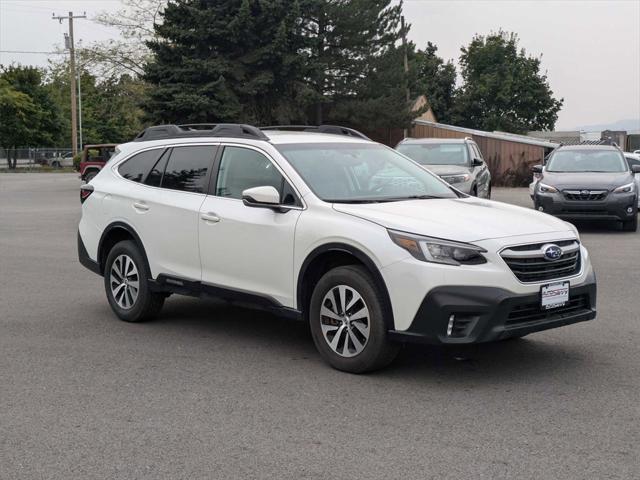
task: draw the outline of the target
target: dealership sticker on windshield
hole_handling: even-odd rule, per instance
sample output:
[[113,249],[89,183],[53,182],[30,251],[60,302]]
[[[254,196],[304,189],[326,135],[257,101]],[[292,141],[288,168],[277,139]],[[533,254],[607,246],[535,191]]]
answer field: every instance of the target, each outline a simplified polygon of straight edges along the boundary
[[550,284],[542,286],[541,291],[541,307],[546,310],[560,307],[565,305],[569,300],[569,296],[570,282],[561,282],[559,283]]

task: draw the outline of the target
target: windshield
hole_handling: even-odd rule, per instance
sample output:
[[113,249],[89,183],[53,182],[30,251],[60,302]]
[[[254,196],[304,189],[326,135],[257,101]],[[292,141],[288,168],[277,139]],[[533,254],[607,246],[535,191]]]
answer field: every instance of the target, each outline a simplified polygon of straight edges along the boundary
[[457,194],[443,182],[433,175],[392,149],[377,144],[355,143],[309,143],[280,145],[276,146],[317,196],[326,202],[345,203],[360,203],[403,200],[413,198],[457,198]]
[[430,144],[405,143],[397,146],[397,150],[422,165],[448,165],[469,166],[469,160],[468,151],[465,144],[450,143]]
[[547,164],[546,169],[549,172],[623,172],[629,169],[623,157],[619,152],[611,150],[568,150],[556,152],[552,155]]

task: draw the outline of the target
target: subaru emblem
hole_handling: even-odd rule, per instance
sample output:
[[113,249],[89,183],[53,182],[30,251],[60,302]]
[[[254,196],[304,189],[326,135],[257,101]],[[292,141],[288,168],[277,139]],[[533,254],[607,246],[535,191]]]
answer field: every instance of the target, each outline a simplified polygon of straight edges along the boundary
[[562,249],[558,246],[554,244],[548,244],[543,247],[543,253],[545,260],[551,261],[555,261],[561,258],[563,254]]
[[588,190],[582,190],[581,193],[582,196],[586,196],[590,195],[590,191]]

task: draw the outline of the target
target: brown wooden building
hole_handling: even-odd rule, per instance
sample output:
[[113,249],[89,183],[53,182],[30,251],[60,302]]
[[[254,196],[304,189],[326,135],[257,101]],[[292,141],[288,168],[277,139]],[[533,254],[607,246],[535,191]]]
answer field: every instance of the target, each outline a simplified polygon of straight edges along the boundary
[[531,166],[542,163],[546,155],[560,144],[527,136],[498,132],[489,132],[459,127],[419,119],[414,121],[408,136],[414,138],[461,138],[470,137],[477,143],[491,171],[493,179],[495,185],[518,186],[526,186],[531,180]]

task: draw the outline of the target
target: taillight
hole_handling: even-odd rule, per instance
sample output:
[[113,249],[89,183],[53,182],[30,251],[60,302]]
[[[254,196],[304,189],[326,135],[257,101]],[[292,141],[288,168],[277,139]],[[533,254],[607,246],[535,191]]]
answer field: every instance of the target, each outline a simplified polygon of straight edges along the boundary
[[88,197],[92,194],[94,190],[93,186],[89,184],[85,184],[80,187],[80,200],[81,204],[85,202]]

